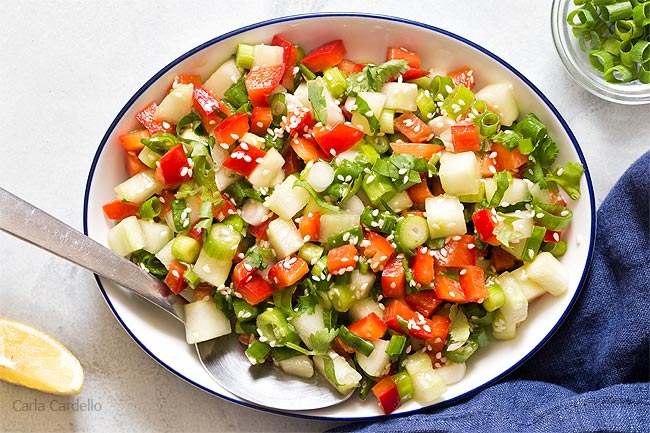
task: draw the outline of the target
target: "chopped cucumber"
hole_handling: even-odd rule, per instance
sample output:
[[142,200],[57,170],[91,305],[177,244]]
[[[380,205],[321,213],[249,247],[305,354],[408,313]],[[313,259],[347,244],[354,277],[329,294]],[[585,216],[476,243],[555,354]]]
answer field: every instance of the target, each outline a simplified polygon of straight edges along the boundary
[[232,85],[236,83],[242,75],[242,71],[237,66],[234,58],[231,58],[222,64],[203,84],[203,86],[206,90],[211,91],[216,98],[223,99],[225,93]]
[[367,356],[361,353],[357,352],[355,356],[358,364],[370,377],[381,377],[386,375],[389,371],[391,364],[391,357],[386,352],[390,341],[378,339],[372,341],[374,348],[371,353]]
[[141,229],[144,237],[144,249],[153,254],[158,253],[166,244],[172,240],[174,236],[173,232],[168,225],[145,220],[138,220]]
[[232,260],[218,260],[208,255],[204,249],[202,249],[196,262],[193,268],[193,272],[203,280],[217,287],[218,287],[225,283],[232,267]]
[[406,358],[405,367],[412,381],[414,390],[414,400],[423,403],[429,403],[440,397],[447,389],[444,379],[433,369],[431,361],[428,355],[422,352],[418,352]]
[[127,256],[136,251],[145,247],[145,240],[144,235],[139,225],[138,220],[135,216],[130,216],[121,221],[109,230],[108,235],[108,244],[110,249],[117,254],[123,256]]
[[152,195],[160,193],[163,190],[164,186],[154,178],[154,170],[146,170],[137,174],[118,185],[114,189],[119,199],[123,201],[141,204],[151,197]]
[[342,394],[347,394],[359,386],[362,377],[349,363],[346,358],[342,357],[333,351],[329,351],[327,355],[333,364],[334,375],[337,383],[334,383],[328,376],[324,359],[318,356],[313,358],[314,365],[319,373],[329,381],[336,390]]
[[261,65],[271,66],[283,64],[284,48],[279,46],[267,45],[263,44],[259,44],[254,46],[253,62],[253,66],[263,66]]
[[471,151],[458,153],[444,152],[440,160],[439,177],[443,188],[447,194],[457,196],[478,194],[480,189],[481,171],[479,160],[475,153]]
[[487,103],[489,109],[499,115],[502,125],[507,126],[511,126],[514,121],[519,117],[519,109],[515,97],[513,85],[509,82],[497,82],[488,85],[479,90],[475,95],[476,99],[483,100]]
[[566,292],[568,288],[568,274],[566,269],[562,263],[557,260],[550,252],[542,252],[536,257],[534,261],[526,265],[525,268],[529,279],[533,281],[539,285],[554,296],[559,296]]
[[260,163],[255,168],[248,177],[248,179],[252,186],[257,189],[272,187],[280,183],[284,180],[284,175],[282,169],[285,161],[281,154],[274,148],[270,148]]
[[184,117],[192,112],[193,96],[193,85],[189,84],[179,84],[170,91],[160,103],[156,109],[154,116],[155,120],[172,124],[176,124]]
[[389,82],[384,84],[381,93],[386,94],[385,108],[392,109],[402,112],[408,111],[413,112],[417,110],[417,98],[418,88],[416,84],[410,83]]
[[185,317],[186,339],[188,344],[195,344],[229,334],[231,331],[230,321],[222,311],[218,309],[212,298],[204,298],[204,299],[189,303],[185,305]]
[[292,221],[290,221],[280,218],[270,221],[267,231],[268,240],[269,240],[277,258],[282,259],[298,251],[305,243],[302,237]]
[[309,192],[303,188],[294,186],[299,177],[293,174],[285,179],[280,185],[276,186],[272,194],[266,198],[265,205],[268,209],[274,212],[281,218],[289,220],[295,216],[298,212],[306,206],[310,198]]
[[337,234],[356,227],[360,226],[360,216],[352,214],[328,214],[326,215],[322,215],[320,219],[320,228],[319,239],[325,241]]
[[430,238],[439,238],[465,234],[467,231],[464,214],[464,208],[457,197],[443,195],[425,199],[425,205]]
[[310,357],[300,354],[302,355],[297,355],[290,358],[279,361],[278,360],[278,364],[285,373],[300,377],[307,378],[311,378],[314,374],[314,368],[313,363]]

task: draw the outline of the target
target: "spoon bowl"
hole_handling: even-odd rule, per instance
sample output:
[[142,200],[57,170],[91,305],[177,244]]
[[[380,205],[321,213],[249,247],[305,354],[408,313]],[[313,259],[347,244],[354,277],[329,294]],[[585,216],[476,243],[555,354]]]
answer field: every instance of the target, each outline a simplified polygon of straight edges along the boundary
[[[187,302],[184,298],[171,292],[164,283],[146,273],[143,269],[50,215],[5,190],[0,187],[0,230],[6,232],[93,272],[116,283],[162,309],[183,323],[183,307]],[[307,381],[284,373],[270,364],[252,366],[243,351],[235,334],[225,336],[197,344],[196,349],[201,363],[210,376],[227,391],[260,406],[275,410],[312,410],[332,406],[348,399],[352,393],[343,395],[332,389],[320,375],[315,375]]]

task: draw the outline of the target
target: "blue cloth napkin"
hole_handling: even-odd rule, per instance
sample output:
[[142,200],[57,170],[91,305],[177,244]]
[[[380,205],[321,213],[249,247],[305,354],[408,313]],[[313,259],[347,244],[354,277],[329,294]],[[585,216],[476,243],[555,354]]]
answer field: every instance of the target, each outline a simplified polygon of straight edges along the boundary
[[650,432],[649,346],[650,342],[650,153],[646,153],[630,167],[606,198],[598,212],[596,243],[591,271],[580,297],[566,321],[544,347],[505,380],[490,387],[459,403],[442,409],[370,423],[356,423],[337,428],[331,432],[587,432]]

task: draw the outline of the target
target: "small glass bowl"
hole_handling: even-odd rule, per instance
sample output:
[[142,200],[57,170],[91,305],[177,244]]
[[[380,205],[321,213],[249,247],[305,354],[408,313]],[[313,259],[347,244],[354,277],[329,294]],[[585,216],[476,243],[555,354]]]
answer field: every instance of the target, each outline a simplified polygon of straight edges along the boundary
[[572,0],[553,0],[551,15],[551,25],[553,40],[557,51],[564,66],[570,75],[584,88],[591,93],[601,98],[612,102],[629,105],[638,105],[650,103],[650,84],[643,84],[637,80],[628,83],[614,84],[606,82],[601,74],[595,70],[591,64],[587,53],[581,50],[578,40],[573,34],[570,26],[566,20],[569,13],[576,8]]

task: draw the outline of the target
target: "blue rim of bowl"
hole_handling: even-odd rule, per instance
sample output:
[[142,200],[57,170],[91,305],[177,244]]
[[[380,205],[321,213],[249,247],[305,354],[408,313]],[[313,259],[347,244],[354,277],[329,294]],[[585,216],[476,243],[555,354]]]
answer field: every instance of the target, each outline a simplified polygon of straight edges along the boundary
[[292,412],[263,407],[246,401],[224,395],[195,382],[174,369],[153,354],[131,331],[119,315],[107,294],[99,277],[95,274],[95,279],[106,302],[118,321],[135,342],[150,356],[165,368],[183,380],[208,393],[240,405],[265,412],[299,418],[330,421],[368,421],[399,417],[434,408],[438,409],[451,405],[472,395],[501,380],[519,367],[542,347],[560,327],[574,306],[581,292],[589,272],[595,243],[596,215],[593,186],[585,158],[575,137],[568,125],[557,109],[539,89],[515,68],[496,55],[476,43],[450,32],[437,27],[403,18],[385,15],[358,13],[341,13],[333,12],[295,15],[263,21],[231,31],[208,41],[190,50],[169,63],[145,83],[131,98],[119,112],[104,135],[92,162],[87,181],[84,195],[83,224],[84,233],[88,236],[88,214],[89,196],[97,164],[109,137],[126,112],[141,95],[148,88],[163,75],[180,62],[202,50],[217,43],[245,32],[270,25],[315,18],[347,17],[390,21],[418,27],[452,38],[477,50],[495,60],[515,75],[537,94],[558,120],[569,137],[578,156],[585,169],[585,178],[588,189],[592,221],[589,247],[586,263],[576,291],[563,314],[551,330],[529,353],[510,368],[492,379],[467,392],[444,401],[410,411],[377,416],[339,418],[321,415],[311,415],[307,412]]

